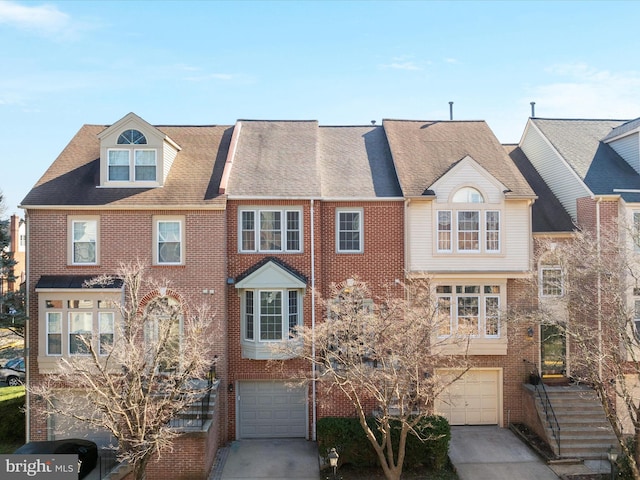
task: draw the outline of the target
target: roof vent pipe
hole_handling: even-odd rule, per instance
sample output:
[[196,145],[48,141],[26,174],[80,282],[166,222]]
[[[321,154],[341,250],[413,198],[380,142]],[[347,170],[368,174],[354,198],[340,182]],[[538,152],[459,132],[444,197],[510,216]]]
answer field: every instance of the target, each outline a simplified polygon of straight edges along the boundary
[[449,101],[449,106],[450,120],[453,120],[453,101]]
[[530,102],[531,108],[531,117],[534,118],[535,118],[535,102],[531,101],[533,102]]

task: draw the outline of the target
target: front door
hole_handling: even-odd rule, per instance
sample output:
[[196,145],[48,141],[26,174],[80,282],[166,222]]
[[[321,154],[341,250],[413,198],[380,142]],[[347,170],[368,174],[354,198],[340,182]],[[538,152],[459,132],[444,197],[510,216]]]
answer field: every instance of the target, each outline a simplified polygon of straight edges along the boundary
[[563,329],[555,325],[542,325],[540,330],[541,334],[541,372],[543,377],[553,377],[566,376],[567,371],[566,358],[566,338]]

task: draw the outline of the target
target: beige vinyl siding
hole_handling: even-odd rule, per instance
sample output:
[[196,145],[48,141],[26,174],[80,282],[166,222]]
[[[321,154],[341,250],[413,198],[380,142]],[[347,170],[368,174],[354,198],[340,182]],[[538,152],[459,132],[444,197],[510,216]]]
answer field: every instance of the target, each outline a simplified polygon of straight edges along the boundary
[[437,182],[437,203],[448,203],[450,200],[449,196],[460,188],[465,186],[469,186],[477,189],[482,193],[485,198],[485,203],[494,204],[499,204],[502,199],[502,193],[497,187],[498,183],[477,170],[472,163],[466,163],[458,166],[455,170],[455,174],[446,175]]
[[501,253],[436,253],[435,239],[437,210],[444,206],[437,203],[412,201],[407,209],[408,235],[408,270],[414,272],[473,271],[484,272],[525,271],[529,269],[530,241],[530,212],[529,201],[511,201],[501,205],[496,205],[495,209],[501,211]]
[[531,161],[536,169],[566,210],[575,221],[577,217],[576,199],[587,196],[591,194],[582,181],[544,137],[535,125],[530,122],[520,146],[524,153]]
[[[162,171],[163,179],[163,183],[165,182],[170,170],[173,163],[176,157],[178,152],[172,145],[168,144],[168,142],[164,142],[164,148],[160,151],[163,156],[162,161],[162,165],[163,173]],[[160,168],[160,165],[157,167]]]
[[633,134],[626,136],[609,143],[610,146],[628,163],[640,174],[640,136],[637,132]]

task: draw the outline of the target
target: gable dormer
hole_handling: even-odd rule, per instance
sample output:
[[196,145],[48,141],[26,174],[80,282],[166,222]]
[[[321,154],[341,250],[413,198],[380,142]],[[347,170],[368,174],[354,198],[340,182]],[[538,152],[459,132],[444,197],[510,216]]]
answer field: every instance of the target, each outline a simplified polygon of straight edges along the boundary
[[107,128],[98,135],[100,142],[100,187],[131,188],[150,188],[163,186],[173,162],[181,148],[165,134],[133,113],[129,113],[119,121]]
[[603,139],[603,142],[610,145],[620,157],[622,157],[636,172],[640,173],[640,118],[622,124],[612,129],[610,133]]

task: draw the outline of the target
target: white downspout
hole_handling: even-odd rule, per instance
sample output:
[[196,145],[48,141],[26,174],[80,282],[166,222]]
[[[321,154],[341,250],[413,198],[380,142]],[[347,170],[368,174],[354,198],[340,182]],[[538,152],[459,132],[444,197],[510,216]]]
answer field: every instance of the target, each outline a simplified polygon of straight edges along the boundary
[[25,336],[24,340],[25,358],[25,370],[27,373],[25,376],[26,389],[25,402],[25,442],[31,441],[30,430],[30,415],[31,411],[30,402],[30,368],[30,354],[29,337],[30,323],[28,319],[29,308],[30,274],[30,250],[29,246],[30,240],[30,234],[29,230],[30,224],[28,220],[28,211],[24,210],[26,242],[25,269],[26,274],[25,279],[25,311],[26,315],[24,328]]
[[312,309],[311,313],[312,329],[312,357],[314,360],[312,363],[312,441],[316,441],[316,425],[317,417],[316,394],[316,370],[315,357],[316,353],[315,336],[316,304],[315,299],[316,295],[315,286],[315,239],[314,216],[314,199],[311,199],[310,208],[310,230],[311,240],[310,245],[311,253],[311,303]]
[[[599,266],[598,270],[597,281],[597,295],[598,309],[597,313],[598,319],[598,374],[600,379],[602,379],[603,372],[602,367],[602,357],[603,353],[602,346],[603,339],[602,326],[602,311],[601,278],[601,271]],[[600,215],[600,203],[602,199],[599,197],[596,201],[596,224],[597,246],[598,262],[600,265],[601,259],[601,238]]]

